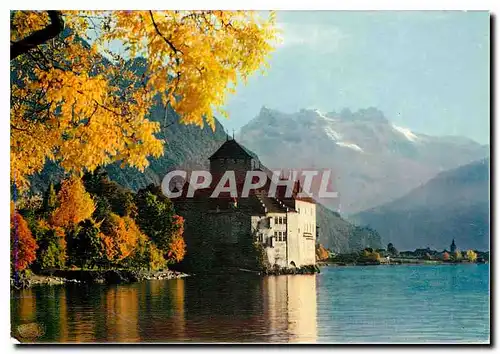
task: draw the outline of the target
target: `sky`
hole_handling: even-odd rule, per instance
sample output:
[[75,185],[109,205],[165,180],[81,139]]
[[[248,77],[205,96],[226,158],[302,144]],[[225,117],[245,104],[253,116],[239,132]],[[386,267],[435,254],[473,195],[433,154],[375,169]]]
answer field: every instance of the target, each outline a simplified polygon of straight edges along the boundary
[[390,121],[418,133],[440,136],[445,135],[462,135],[484,144],[489,143],[490,98],[489,87],[490,73],[489,52],[490,32],[489,12],[437,11],[406,12],[402,11],[277,11],[277,24],[283,38],[269,60],[270,67],[265,75],[256,72],[245,85],[238,85],[236,94],[229,96],[226,106],[230,116],[229,120],[220,119],[228,131],[238,130],[258,114],[262,106],[292,113],[304,108],[314,108],[323,112],[340,111],[344,108],[355,110],[370,107],[381,109]]

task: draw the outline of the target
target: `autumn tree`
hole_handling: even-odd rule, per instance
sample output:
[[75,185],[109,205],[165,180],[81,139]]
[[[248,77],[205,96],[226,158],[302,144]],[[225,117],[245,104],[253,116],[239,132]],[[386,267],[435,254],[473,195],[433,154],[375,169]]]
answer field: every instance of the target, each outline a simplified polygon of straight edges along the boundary
[[469,262],[474,263],[472,262],[476,262],[477,258],[477,253],[470,249],[466,252],[466,256]]
[[361,253],[358,259],[358,261],[363,262],[368,262],[379,263],[380,261],[380,254],[371,248],[365,248]]
[[[116,161],[142,170],[149,165],[148,156],[157,157],[163,154],[163,141],[155,137],[162,125],[148,119],[150,108],[158,98],[164,107],[171,106],[180,116],[181,123],[203,126],[205,121],[214,129],[214,109],[224,115],[223,107],[228,93],[234,92],[235,86],[264,65],[276,38],[273,12],[267,19],[252,11],[13,11],[11,15],[11,179],[18,188],[28,187],[28,176],[40,171],[47,160],[55,161],[69,173],[79,174]],[[121,44],[118,52],[112,52],[110,42]],[[140,63],[140,68],[130,63]]]
[[178,215],[174,215],[172,224],[170,232],[171,232],[169,239],[167,248],[166,257],[165,257],[169,263],[177,263],[183,260],[186,253],[186,246],[183,235],[184,229],[184,219]]
[[448,261],[450,260],[450,256],[448,252],[444,252],[442,256],[443,260],[444,261]]
[[457,261],[461,261],[463,257],[461,251],[457,250],[454,253],[454,260]]
[[36,250],[38,247],[25,219],[15,210],[11,214],[10,226],[11,230],[11,264],[14,271],[24,271],[36,258]]
[[130,255],[131,255],[135,248],[139,239],[141,238],[141,231],[133,219],[127,216],[121,218],[118,214],[111,213],[107,219],[101,224],[101,230],[105,236],[103,241],[105,249],[104,251],[108,259],[117,263],[121,262]]
[[60,227],[70,229],[75,227],[80,222],[91,217],[95,209],[94,203],[90,195],[86,191],[80,178],[75,177],[71,177],[68,179],[63,181],[62,184],[61,189],[58,194],[58,199],[59,207],[55,209],[51,217],[51,224]]
[[324,246],[318,243],[316,246],[316,259],[319,261],[324,261],[328,260],[329,256],[329,254],[327,250]]

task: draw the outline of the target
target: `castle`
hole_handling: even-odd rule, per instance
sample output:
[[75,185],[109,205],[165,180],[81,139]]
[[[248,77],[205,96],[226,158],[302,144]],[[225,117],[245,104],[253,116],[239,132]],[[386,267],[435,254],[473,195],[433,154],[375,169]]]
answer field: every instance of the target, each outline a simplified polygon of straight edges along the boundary
[[[188,183],[183,184],[181,196],[174,201],[177,212],[185,218],[184,235],[187,246],[186,260],[194,270],[203,268],[215,263],[244,267],[252,262],[247,257],[248,250],[245,246],[257,242],[262,245],[267,263],[271,267],[275,265],[285,268],[315,265],[316,223],[316,204],[312,198],[297,196],[301,190],[299,181],[286,180],[294,190],[290,195],[286,195],[286,186],[282,185],[277,186],[275,197],[268,196],[272,173],[253,155],[233,139],[225,141],[220,148],[209,157],[212,181],[209,187],[196,190],[192,198],[187,197]],[[218,198],[209,198],[225,171],[234,171],[239,196],[247,171],[262,171],[266,173],[267,178],[263,187],[251,190],[248,197],[234,197],[227,193],[221,193]]]

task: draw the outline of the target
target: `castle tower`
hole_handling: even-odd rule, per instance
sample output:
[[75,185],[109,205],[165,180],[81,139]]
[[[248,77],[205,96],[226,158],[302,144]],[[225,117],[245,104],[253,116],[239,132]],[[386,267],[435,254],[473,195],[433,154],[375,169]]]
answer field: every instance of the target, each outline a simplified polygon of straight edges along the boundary
[[209,157],[210,163],[210,171],[212,175],[212,186],[215,187],[222,176],[227,171],[234,171],[237,184],[240,184],[244,182],[247,171],[252,170],[255,164],[252,164],[253,158],[248,151],[236,142],[234,138],[231,140],[227,140],[213,155]]

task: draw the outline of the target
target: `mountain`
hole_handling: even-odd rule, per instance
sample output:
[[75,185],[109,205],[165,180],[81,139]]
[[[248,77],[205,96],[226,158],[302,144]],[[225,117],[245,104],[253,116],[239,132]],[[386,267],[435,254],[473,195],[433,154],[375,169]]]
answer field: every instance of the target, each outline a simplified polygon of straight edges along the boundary
[[336,181],[335,189],[340,193],[336,200],[322,201],[329,207],[342,213],[351,214],[388,202],[402,196],[441,172],[488,156],[490,148],[463,137],[435,137],[416,133],[391,123],[380,110],[374,108],[362,109],[356,112],[345,109],[340,112],[321,113],[317,110],[304,109],[298,112],[289,114],[263,107],[258,115],[241,129],[239,136],[240,141],[258,154],[262,162],[271,168],[326,168],[331,169]]
[[318,242],[335,252],[345,252],[362,250],[366,247],[381,248],[382,244],[381,238],[377,231],[367,227],[359,227],[341,217],[337,212],[334,212],[318,202],[317,207],[317,225],[319,228]]
[[397,249],[406,250],[429,247],[440,250],[448,248],[453,238],[460,250],[470,249],[489,250],[489,159],[484,159],[441,173],[423,185],[413,190],[405,196],[387,204],[354,215],[350,220],[375,228],[380,234],[384,245],[391,241]]

